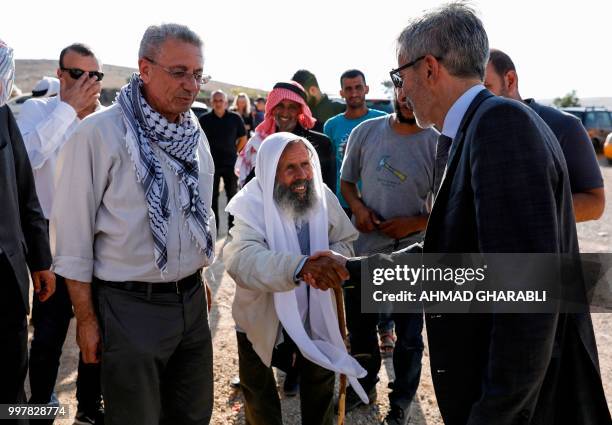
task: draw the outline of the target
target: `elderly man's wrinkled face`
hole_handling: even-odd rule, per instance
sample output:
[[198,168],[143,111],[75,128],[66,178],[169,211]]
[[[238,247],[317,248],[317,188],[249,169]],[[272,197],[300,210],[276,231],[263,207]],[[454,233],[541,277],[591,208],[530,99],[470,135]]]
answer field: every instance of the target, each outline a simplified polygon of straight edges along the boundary
[[272,112],[279,132],[292,132],[297,124],[298,117],[301,111],[301,105],[294,101],[285,99],[275,106]]
[[286,147],[279,160],[277,168],[274,192],[274,199],[279,207],[291,217],[296,218],[305,216],[315,204],[316,200],[316,194],[313,182],[313,171],[310,153],[304,144],[298,141],[289,143]]
[[188,111],[200,90],[200,83],[194,75],[202,76],[203,66],[203,55],[200,48],[190,43],[175,39],[169,38],[161,44],[159,51],[154,58],[144,58],[139,60],[139,68],[141,77],[144,83],[144,94],[147,100],[153,108],[171,122],[175,122],[178,118],[179,114]]

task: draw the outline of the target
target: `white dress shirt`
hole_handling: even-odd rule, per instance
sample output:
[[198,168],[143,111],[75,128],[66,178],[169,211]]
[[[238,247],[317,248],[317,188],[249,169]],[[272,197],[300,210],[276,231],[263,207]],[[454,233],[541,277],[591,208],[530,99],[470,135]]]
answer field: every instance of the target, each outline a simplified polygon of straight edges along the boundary
[[477,84],[466,91],[458,98],[448,111],[444,121],[441,133],[449,137],[454,140],[455,138],[462,120],[469,106],[477,95],[480,92],[486,88],[481,84]]
[[72,134],[80,122],[76,112],[68,103],[61,101],[59,95],[51,98],[33,98],[26,101],[23,105],[17,120],[18,126],[21,131],[33,172],[36,190],[43,213],[46,218],[50,218],[54,195],[54,176],[57,157],[61,148]]
[[[54,207],[51,216],[51,244],[54,257],[54,271],[63,277],[90,283],[93,276],[108,281],[170,282],[184,278],[211,262],[195,245],[180,208],[179,191],[179,178],[168,166],[164,160],[160,161],[168,187],[170,216],[168,224],[167,245],[168,256],[167,271],[163,276],[155,264],[154,245],[149,222],[149,215],[143,186],[136,178],[135,168],[127,149],[126,138],[134,136],[127,130],[121,108],[116,104],[83,120],[62,150],[58,164],[59,176]],[[214,241],[216,237],[215,219],[211,207],[214,167],[207,138],[202,131],[202,141],[198,147],[196,160],[199,164],[199,192],[209,217],[208,223]],[[165,154],[157,150],[158,157]]]

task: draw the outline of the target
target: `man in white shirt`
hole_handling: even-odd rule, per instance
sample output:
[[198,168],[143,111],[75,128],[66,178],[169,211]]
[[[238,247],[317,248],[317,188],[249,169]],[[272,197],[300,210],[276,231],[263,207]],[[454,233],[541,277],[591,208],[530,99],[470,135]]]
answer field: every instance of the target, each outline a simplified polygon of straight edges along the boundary
[[51,233],[54,238],[54,271],[65,277],[77,320],[77,339],[85,363],[100,363],[106,424],[208,424],[212,415],[213,393],[212,344],[201,272],[214,259],[215,221],[211,208],[214,167],[207,139],[190,107],[204,82],[202,40],[184,25],[165,24],[148,27],[141,41],[138,60],[139,70],[121,90],[115,104],[83,121],[62,150],[60,161],[65,164],[60,173],[51,221]]
[[[82,119],[100,108],[99,99],[102,79],[101,64],[88,46],[76,42],[61,50],[57,75],[60,81],[59,96],[31,98],[24,103],[18,119],[18,123],[33,170],[36,189],[45,218],[49,220],[54,198],[54,177],[57,159],[60,151]],[[56,274],[57,293],[48,302],[42,303],[34,297],[32,312],[34,332],[30,353],[29,374],[31,393],[30,402],[38,404],[57,403],[54,390],[63,345],[73,312],[64,278]],[[80,358],[77,385],[78,410],[76,421],[83,424],[102,423],[103,410],[101,406],[100,373],[98,365],[85,365]]]

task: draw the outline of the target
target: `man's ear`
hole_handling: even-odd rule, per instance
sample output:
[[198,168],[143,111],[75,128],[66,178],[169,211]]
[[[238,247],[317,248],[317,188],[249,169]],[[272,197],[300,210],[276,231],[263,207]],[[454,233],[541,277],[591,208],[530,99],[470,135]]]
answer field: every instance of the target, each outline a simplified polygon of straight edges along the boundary
[[433,55],[427,54],[423,60],[426,72],[427,79],[432,81],[436,81],[439,77],[441,69],[441,64]]
[[368,94],[369,92],[369,86],[367,85],[365,85],[365,94]]
[[518,91],[518,76],[516,72],[517,71],[511,70],[505,74],[504,79],[504,84],[506,89],[509,93],[513,93],[517,91]]
[[149,83],[151,79],[151,71],[152,67],[151,63],[147,60],[143,58],[142,58],[138,60],[138,65],[140,76],[140,77],[144,83]]
[[342,97],[340,98],[344,98],[344,93],[342,89],[339,91],[339,95]]

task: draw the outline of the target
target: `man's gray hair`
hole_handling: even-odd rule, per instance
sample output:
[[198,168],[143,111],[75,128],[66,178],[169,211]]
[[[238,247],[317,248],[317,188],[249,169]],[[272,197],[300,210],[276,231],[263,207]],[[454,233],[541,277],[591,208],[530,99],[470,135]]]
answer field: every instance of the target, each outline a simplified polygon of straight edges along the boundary
[[218,89],[212,92],[210,97],[211,99],[212,100],[214,96],[219,94],[223,96],[224,100],[227,100],[228,98],[227,94],[222,90],[220,89]]
[[203,45],[201,38],[193,31],[184,25],[172,23],[165,23],[165,24],[149,26],[145,32],[141,41],[139,51],[139,59],[147,58],[154,59],[159,52],[161,46],[167,39],[174,39],[189,43],[201,49]]
[[428,12],[421,17],[411,22],[402,32],[398,38],[397,53],[407,61],[413,61],[421,56],[429,54],[439,59],[452,76],[463,78],[478,77],[483,81],[489,54],[488,38],[481,21],[476,15],[472,8],[462,2],[447,4]]

